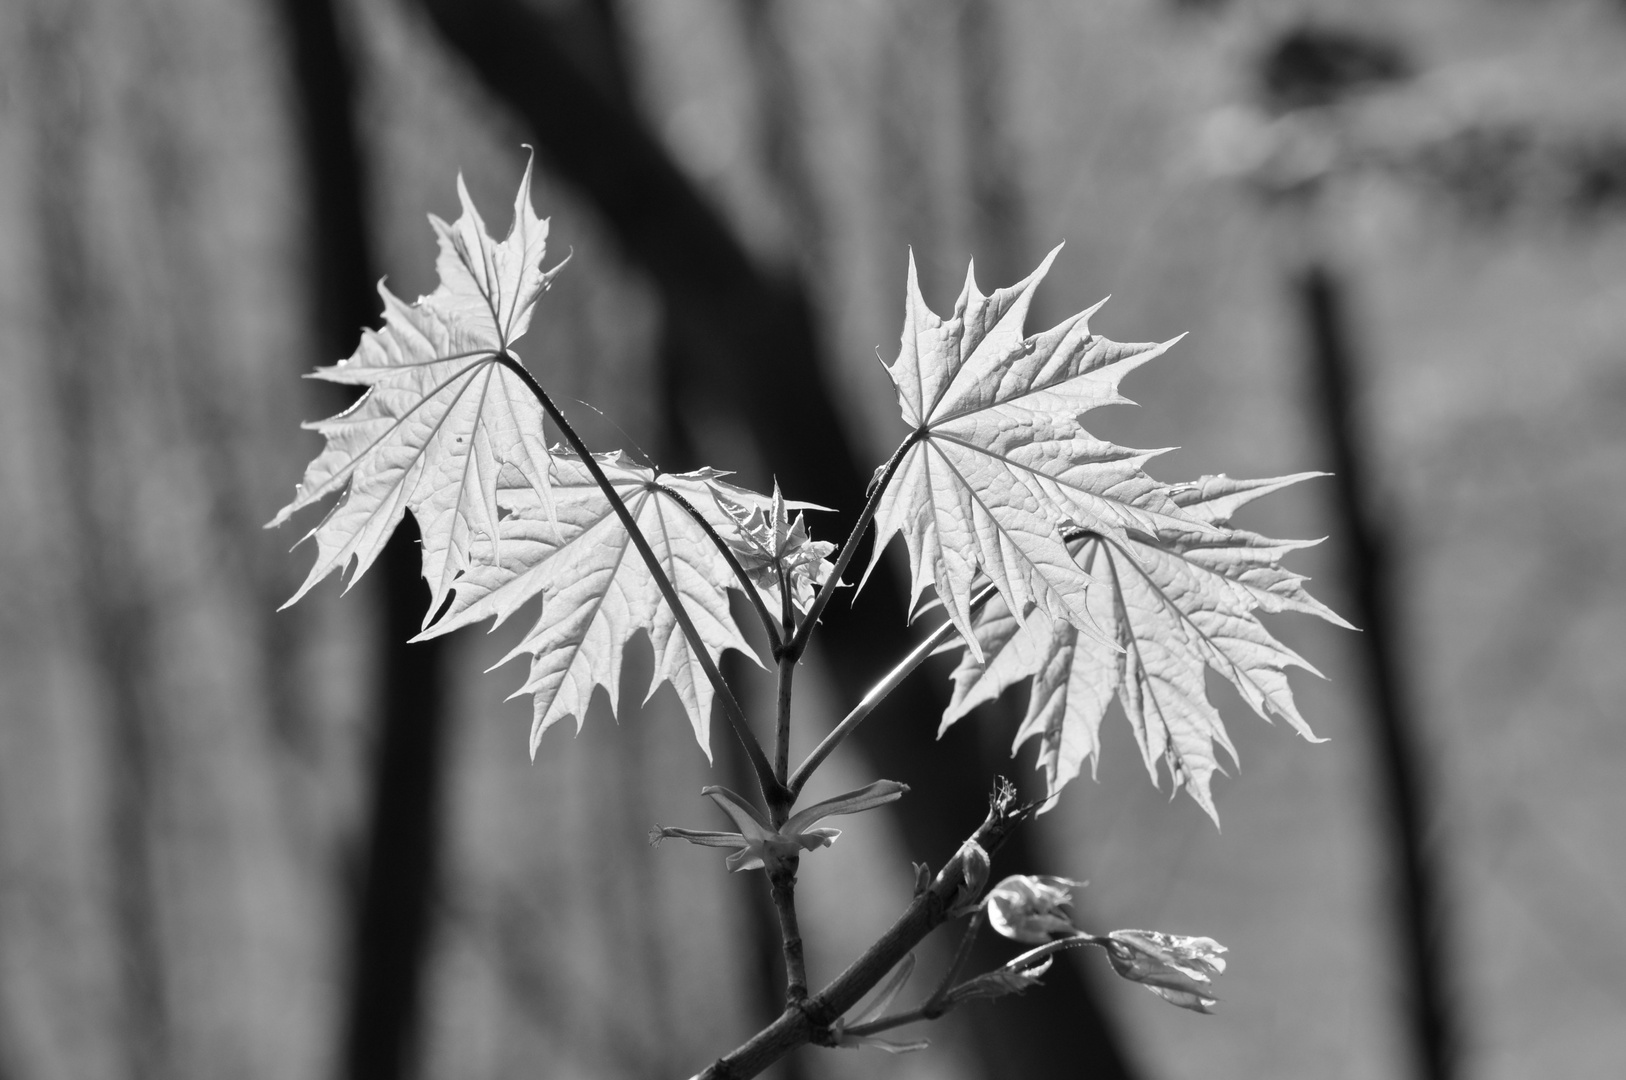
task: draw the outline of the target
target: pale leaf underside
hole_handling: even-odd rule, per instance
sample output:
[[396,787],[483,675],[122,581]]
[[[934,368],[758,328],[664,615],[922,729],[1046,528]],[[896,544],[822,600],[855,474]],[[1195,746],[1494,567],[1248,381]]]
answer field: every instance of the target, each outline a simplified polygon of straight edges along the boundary
[[[553,448],[552,518],[532,486],[506,471],[496,497],[502,510],[500,557],[474,566],[455,582],[453,598],[444,616],[422,636],[429,637],[493,617],[500,624],[529,600],[541,596],[542,613],[527,635],[500,663],[526,652],[534,657],[527,682],[516,692],[534,695],[532,753],[546,728],[574,716],[579,731],[595,688],[604,688],[615,711],[626,647],[635,634],[646,633],[654,651],[655,675],[648,693],[670,682],[688,715],[700,745],[709,755],[708,720],[714,691],[698,659],[608,500],[578,456],[557,447]],[[714,504],[713,491],[722,490],[736,505],[767,508],[765,497],[722,483],[716,471],[663,476],[616,453],[594,456],[648,541],[675,588],[714,663],[729,647],[756,658],[730,614],[727,590],[739,585],[725,559],[693,518],[661,488],[674,491],[703,513],[719,534],[731,535],[734,523]]]
[[499,361],[528,327],[535,303],[558,270],[542,271],[548,225],[531,210],[529,165],[516,196],[513,224],[506,240],[492,241],[460,178],[461,216],[452,224],[430,217],[439,240],[438,290],[408,306],[381,284],[385,326],[366,333],[353,357],[313,373],[319,379],[367,387],[365,395],[341,415],[308,425],[326,437],[326,447],[308,467],[295,497],[270,524],[278,525],[303,508],[340,492],[339,502],[311,534],[317,545],[317,560],[290,605],[331,573],[353,567],[351,583],[371,565],[407,510],[414,514],[422,537],[423,573],[432,590],[431,610],[437,610],[454,580],[478,560],[496,558],[499,541],[497,491],[499,473],[508,465],[546,498],[550,470],[541,412],[521,378]]
[[1146,474],[1143,465],[1155,453],[1124,449],[1094,438],[1081,426],[1080,415],[1097,406],[1121,402],[1117,384],[1129,371],[1164,351],[1168,344],[1119,344],[1090,333],[1087,310],[1042,333],[1025,338],[1022,328],[1033,294],[1055,256],[1054,250],[1037,271],[1016,286],[983,297],[970,274],[950,319],[940,319],[925,306],[911,261],[902,349],[888,370],[897,389],[903,417],[915,430],[914,440],[877,507],[875,557],[894,534],[903,534],[911,560],[912,611],[929,585],[975,651],[969,608],[974,581],[985,576],[1014,611],[1037,610],[1093,633],[1087,578],[1074,563],[1063,539],[1068,528],[1085,528],[1120,540],[1130,529],[1152,532],[1165,527],[1206,528],[1178,510],[1163,486]]
[[1167,531],[1158,538],[1139,533],[1117,540],[1094,533],[1075,535],[1067,545],[1092,584],[1087,594],[1092,622],[1109,633],[1109,643],[1081,633],[1071,624],[1033,611],[1020,623],[1000,597],[993,600],[975,618],[982,662],[968,650],[954,676],[954,696],[942,722],[944,727],[1022,680],[1032,678],[1027,712],[1015,742],[1039,739],[1038,763],[1052,796],[1079,772],[1084,760],[1098,761],[1100,722],[1114,697],[1123,705],[1154,783],[1161,758],[1175,780],[1217,821],[1210,785],[1220,746],[1235,760],[1237,754],[1207,690],[1205,672],[1210,669],[1228,681],[1256,714],[1282,717],[1305,738],[1315,739],[1296,707],[1286,675],[1288,667],[1314,669],[1270,634],[1256,614],[1298,611],[1348,625],[1304,591],[1302,577],[1280,567],[1280,558],[1308,543],[1276,540],[1224,526],[1233,510],[1251,499],[1315,473],[1260,481],[1234,481],[1220,475],[1169,490],[1172,499],[1211,531]]

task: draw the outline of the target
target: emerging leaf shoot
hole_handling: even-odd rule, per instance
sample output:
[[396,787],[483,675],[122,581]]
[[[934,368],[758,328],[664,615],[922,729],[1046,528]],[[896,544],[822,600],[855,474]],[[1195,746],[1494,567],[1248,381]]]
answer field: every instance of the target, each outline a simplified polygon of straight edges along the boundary
[[[780,581],[788,583],[792,602],[804,613],[833,569],[827,557],[835,551],[835,544],[811,539],[802,513],[790,521],[788,509],[776,481],[771,506],[765,511],[761,505],[750,505],[732,497],[723,489],[714,489],[716,502],[734,522],[736,531],[729,541],[741,564],[769,601],[770,611],[781,605]],[[825,509],[799,503],[810,509]]]
[[1226,963],[1222,955],[1227,949],[1211,938],[1182,936],[1143,930],[1117,930],[1093,941],[1103,946],[1116,973],[1143,986],[1173,1004],[1196,1012],[1211,1013],[1217,1001],[1212,991],[1212,979],[1225,971]]
[[650,834],[652,844],[666,838],[683,839],[702,846],[737,848],[724,862],[730,872],[754,869],[773,869],[807,851],[830,846],[840,835],[840,829],[813,826],[826,817],[854,814],[895,801],[910,789],[897,781],[882,780],[809,806],[793,815],[777,830],[747,801],[725,788],[710,785],[701,791],[735,822],[739,832],[716,832],[657,826]]

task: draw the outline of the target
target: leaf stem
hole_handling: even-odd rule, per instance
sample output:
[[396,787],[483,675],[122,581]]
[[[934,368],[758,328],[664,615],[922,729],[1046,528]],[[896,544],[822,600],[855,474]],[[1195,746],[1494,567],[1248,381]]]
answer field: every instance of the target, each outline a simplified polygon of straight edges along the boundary
[[[905,678],[955,632],[953,621],[946,621],[918,645],[869,691],[836,727],[832,729],[799,766],[787,783],[793,797],[799,794],[812,774],[834,750]],[[994,585],[986,585],[974,596],[970,610],[976,613],[995,592]]]
[[1023,953],[1005,963],[1004,968],[1011,970],[1018,970],[1032,966],[1038,961],[1064,950],[1089,945],[1093,945],[1105,948],[1110,939],[1080,931],[1072,936],[1053,941]]
[[794,638],[784,647],[797,660],[804,651],[813,630],[854,555],[864,532],[873,519],[883,494],[910,449],[926,435],[928,429],[921,427],[910,433],[895,451],[872,484],[865,506],[838,555],[832,571],[816,596]]
[[[778,678],[774,766],[776,778],[781,785],[785,784],[789,767],[790,728],[792,691],[796,662],[794,657],[781,650],[775,654],[778,668]],[[790,592],[790,579],[781,561],[776,567],[781,603],[781,616],[784,635],[787,640],[793,636],[795,629],[795,614]],[[775,828],[785,823],[796,796],[786,786],[784,803],[771,806],[770,811]]]
[[756,587],[730,547],[710,523],[682,494],[657,482],[654,488],[661,494],[673,500],[698,524],[731,568],[762,623],[770,643],[771,655],[777,656],[782,646],[782,639],[775,621],[767,609]]
[[783,825],[798,793],[786,784],[789,762],[792,689],[796,663],[787,653],[781,655],[778,661],[778,683],[775,745],[774,750],[774,775],[785,795],[781,802],[770,802],[769,806],[772,823],[776,828]]
[[[876,1034],[912,1023],[939,1019],[959,1003],[950,997],[959,973],[967,960],[983,921],[979,914],[968,927],[951,968],[929,998],[917,1008],[844,1029],[844,1034],[858,1037]],[[1017,971],[1031,967],[1038,961],[1063,950],[1084,945],[1104,945],[1106,940],[1080,931],[1075,936],[1048,943],[1024,953],[1002,965],[1005,970]]]
[[984,921],[983,912],[979,909],[971,913],[971,918],[952,962],[938,985],[921,1008],[923,1018],[933,1019],[947,1011],[946,999],[967,962]]
[[752,732],[744,712],[713,661],[665,570],[620,496],[580,437],[534,376],[508,352],[498,354],[498,361],[521,378],[579,456],[608,500],[649,570],[724,708],[725,715],[748,755],[768,805],[783,797],[783,786],[775,776],[762,748]]

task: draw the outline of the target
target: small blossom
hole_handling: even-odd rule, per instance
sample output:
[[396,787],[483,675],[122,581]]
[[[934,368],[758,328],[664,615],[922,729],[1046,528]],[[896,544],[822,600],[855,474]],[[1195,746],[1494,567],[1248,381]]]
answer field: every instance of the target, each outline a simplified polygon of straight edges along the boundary
[[1217,1000],[1210,989],[1213,977],[1224,972],[1227,963],[1221,955],[1227,949],[1211,938],[1182,936],[1142,930],[1117,930],[1096,941],[1102,944],[1115,971],[1122,977],[1142,984],[1149,990],[1178,1006],[1203,1013],[1211,1013]]
[[657,826],[649,833],[652,845],[667,837],[683,839],[698,845],[738,849],[724,860],[730,872],[754,869],[775,869],[802,852],[828,846],[840,835],[840,829],[810,827],[825,817],[855,813],[894,801],[908,791],[907,785],[883,779],[862,788],[814,804],[791,816],[781,829],[775,830],[751,804],[726,788],[711,786],[702,789],[737,825],[739,832],[716,832]]
[[1068,936],[1078,933],[1065,910],[1071,903],[1071,889],[1083,887],[1086,883],[1053,876],[1014,875],[1003,880],[988,894],[987,911],[990,924],[1001,935],[1023,943],[1040,944],[1050,941],[1057,935]]

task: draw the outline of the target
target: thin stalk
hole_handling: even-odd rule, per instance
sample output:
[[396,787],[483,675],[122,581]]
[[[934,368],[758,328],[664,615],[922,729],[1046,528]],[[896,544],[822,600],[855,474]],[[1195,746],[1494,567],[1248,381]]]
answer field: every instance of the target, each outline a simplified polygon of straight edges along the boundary
[[973,912],[968,926],[951,964],[938,985],[921,1008],[924,1018],[931,1019],[947,1011],[946,999],[969,958],[984,921],[981,909]]
[[790,589],[790,580],[783,562],[779,562],[776,567],[781,600],[781,619],[786,639],[793,638],[796,628],[795,615]]
[[914,1009],[843,1029],[843,1035],[858,1037],[876,1034],[913,1023],[938,1019],[953,1007],[953,1003],[945,1003],[934,1006],[924,1004]]
[[808,990],[803,943],[800,934],[794,898],[798,861],[793,857],[785,860],[769,874],[771,896],[780,921],[786,974],[786,1007],[794,1007],[807,998]]
[[[950,999],[953,983],[970,952],[970,944],[974,941],[981,922],[981,918],[975,920],[967,932],[953,966],[933,994],[917,1008],[846,1028],[844,1034],[852,1036],[864,1036],[876,1034],[912,1023],[938,1019],[959,1003]],[[1086,945],[1104,946],[1105,939],[1081,932],[1076,936],[1049,943],[1022,954],[1003,965],[1004,969],[1017,970],[1033,966],[1035,962],[1066,949]]]
[[770,644],[771,655],[777,656],[782,646],[782,638],[774,619],[768,611],[755,585],[728,544],[698,510],[682,495],[674,490],[656,483],[656,491],[673,500],[698,524],[731,568],[762,623]]
[[776,738],[774,752],[774,775],[786,795],[781,803],[770,805],[772,822],[776,828],[783,824],[795,799],[796,792],[785,782],[789,766],[791,705],[793,680],[796,662],[786,653],[778,660],[778,684]]
[[[778,672],[775,749],[774,764],[775,776],[781,785],[785,784],[789,768],[790,724],[792,691],[796,660],[787,653],[776,653]],[[781,600],[781,616],[785,637],[790,638],[794,633],[794,611],[790,596],[790,584],[784,566],[779,565],[777,571]],[[794,801],[794,795],[785,787],[786,797],[782,803],[769,807],[773,823],[777,827],[783,824]]]
[[926,435],[926,428],[919,428],[906,437],[888,461],[874,483],[862,512],[838,554],[833,570],[816,596],[795,636],[784,648],[795,658],[799,658],[805,648],[813,630],[854,555],[864,532],[873,519],[881,497],[909,450]]
[[[918,666],[955,632],[953,621],[946,621],[918,645],[883,678],[815,748],[799,766],[788,782],[788,787],[793,797],[799,794],[812,774],[845,738]],[[994,586],[986,585],[974,596],[970,610],[974,615],[993,594]]]
[[1087,945],[1093,945],[1105,948],[1110,939],[1080,931],[1072,936],[1053,941],[1025,952],[1006,962],[1004,967],[1011,970],[1017,970],[1033,966],[1035,962],[1061,951]]
[[498,361],[521,378],[579,456],[605,495],[649,570],[724,708],[725,715],[748,755],[765,799],[770,806],[783,797],[783,786],[776,778],[761,746],[751,731],[745,714],[718,670],[673,585],[635,520],[585,444],[534,376],[507,352],[498,355]]

